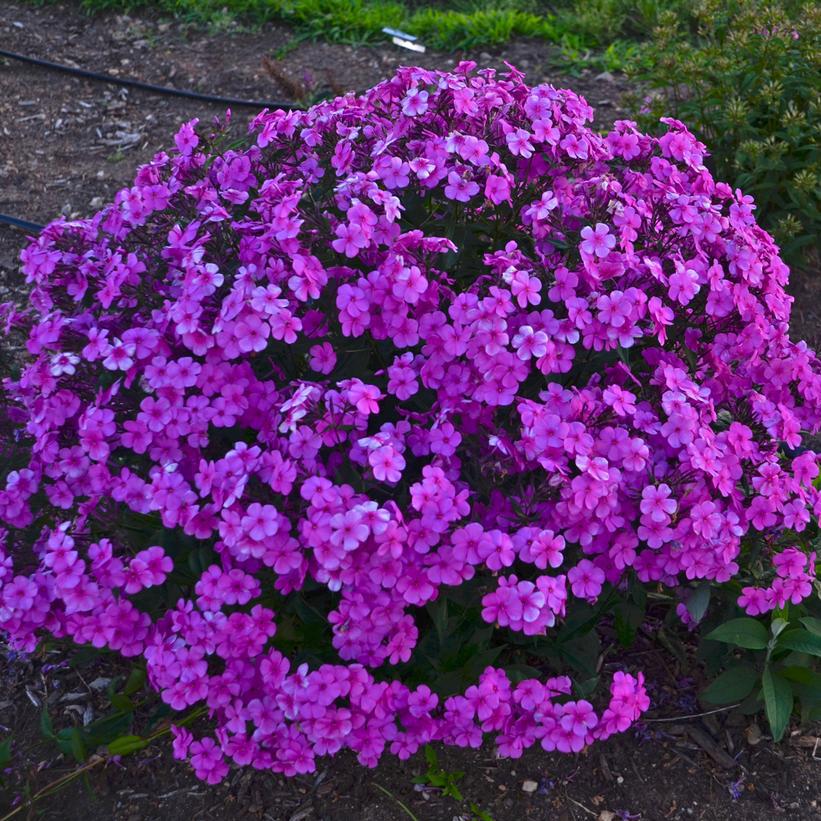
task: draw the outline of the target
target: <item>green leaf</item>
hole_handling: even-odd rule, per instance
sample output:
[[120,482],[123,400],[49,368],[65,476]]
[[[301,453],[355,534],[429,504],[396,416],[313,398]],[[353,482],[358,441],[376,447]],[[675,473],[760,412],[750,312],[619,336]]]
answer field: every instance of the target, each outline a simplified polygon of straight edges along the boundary
[[801,628],[789,630],[784,632],[778,637],[776,645],[777,649],[786,649],[821,657],[821,636],[816,636],[807,630]]
[[780,675],[794,683],[817,687],[821,696],[821,674],[815,672],[808,667],[796,665],[778,668]]
[[728,669],[718,676],[702,693],[702,700],[712,704],[728,704],[741,701],[751,692],[758,678],[757,672],[751,665],[737,665]]
[[108,751],[110,755],[127,755],[144,748],[148,745],[149,741],[146,739],[136,735],[124,735],[117,738],[108,744]]
[[55,736],[56,743],[61,752],[67,756],[72,754],[72,746],[71,739],[72,731],[76,728],[68,727],[59,730]]
[[536,668],[526,664],[510,664],[505,666],[505,671],[512,683],[517,684],[526,679],[541,677],[541,671]]
[[133,719],[133,715],[116,712],[95,721],[85,728],[86,736],[90,744],[94,747],[106,745],[114,739],[130,730]]
[[130,696],[142,689],[145,685],[146,681],[146,672],[144,668],[140,667],[134,667],[131,671],[122,692],[125,696]]
[[443,791],[444,795],[449,796],[456,800],[460,802],[463,800],[463,796],[457,785],[454,783],[449,783]]
[[439,598],[437,602],[428,604],[426,608],[434,624],[440,644],[444,644],[447,635],[448,615],[447,598],[443,596]]
[[693,590],[687,599],[686,603],[686,607],[691,617],[696,623],[700,622],[706,612],[710,602],[711,594],[711,587],[707,584],[702,584]]
[[71,753],[78,763],[82,763],[86,760],[87,756],[86,746],[83,738],[82,731],[76,727],[71,729],[69,736],[69,742]]
[[804,710],[821,708],[821,675],[807,667],[796,666],[780,667],[779,674],[790,681],[795,697],[799,699]]
[[72,655],[69,660],[70,666],[74,668],[84,668],[99,660],[102,655],[106,654],[104,650],[96,648],[90,645],[81,645]]
[[12,738],[10,736],[0,744],[0,770],[5,769],[7,765],[11,762],[12,756],[11,750]]
[[799,619],[807,630],[815,636],[821,637],[821,619],[813,617],[807,616]]
[[424,748],[424,755],[429,768],[432,770],[438,769],[438,757],[436,752],[430,744],[426,744]]
[[789,681],[767,666],[764,671],[762,682],[762,689],[766,714],[774,741],[780,741],[786,731],[793,708],[793,692]]
[[631,646],[635,640],[638,629],[644,618],[645,612],[644,608],[638,606],[629,601],[625,601],[616,606],[615,613],[615,628],[618,640],[622,646],[627,647]]
[[129,697],[115,692],[110,698],[112,706],[120,712],[125,713],[133,712],[135,706],[133,702]]
[[40,717],[40,726],[42,734],[47,737],[52,739],[56,737],[54,732],[53,723],[47,711],[43,710]]
[[471,811],[478,821],[494,821],[493,817],[486,811],[482,809],[475,803],[471,803],[470,806]]
[[766,648],[768,641],[768,633],[764,626],[754,619],[745,617],[733,619],[726,622],[707,634],[706,639],[731,644],[748,649],[760,650]]
[[573,682],[574,693],[578,695],[579,698],[589,699],[593,696],[599,684],[600,677],[598,675],[582,680],[577,680]]
[[583,675],[590,677],[594,676],[597,671],[598,658],[601,650],[600,641],[598,635],[592,631],[585,634],[578,635],[570,641],[561,643],[558,648],[561,657]]

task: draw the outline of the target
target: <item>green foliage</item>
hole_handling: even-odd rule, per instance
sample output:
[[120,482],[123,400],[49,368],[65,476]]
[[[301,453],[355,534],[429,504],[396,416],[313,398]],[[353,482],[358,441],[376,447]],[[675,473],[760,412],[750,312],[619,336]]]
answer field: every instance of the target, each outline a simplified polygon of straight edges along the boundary
[[785,732],[791,716],[793,707],[793,693],[789,682],[778,673],[773,671],[768,664],[764,670],[762,678],[762,692],[765,705],[765,710],[774,741],[780,741]]
[[77,763],[82,763],[100,747],[109,745],[125,734],[130,734],[135,706],[134,702],[123,693],[109,692],[108,696],[112,708],[110,712],[98,719],[83,726],[72,726],[56,729],[48,712],[44,709],[41,715],[40,724],[42,735],[54,742],[62,753],[75,759]]
[[[133,735],[132,730],[139,712],[141,721],[149,730],[166,717],[169,712],[165,705],[158,705],[156,696],[147,686],[146,672],[143,666],[135,664],[126,676],[118,676],[110,682],[103,693],[109,709],[104,715],[82,726],[70,726],[56,729],[53,720],[45,708],[41,714],[40,720],[41,735],[54,742],[61,752],[72,757],[79,763],[83,763],[100,748],[105,747],[110,755],[125,755],[146,747],[154,737],[166,731],[162,730],[147,738]],[[81,647],[71,658],[71,667],[82,667],[99,659],[100,651],[93,655],[82,652],[93,648]]]
[[711,598],[711,588],[709,584],[703,583],[698,586],[691,592],[686,601],[686,606],[690,616],[695,623],[699,623],[704,616],[708,608]]
[[11,764],[12,758],[12,744],[13,738],[10,736],[0,742],[0,784],[3,784],[3,771]]
[[402,25],[403,30],[415,35],[430,48],[448,51],[455,50],[466,50],[483,46],[497,46],[505,43],[515,36],[535,37],[554,42],[559,41],[560,33],[550,16],[533,14],[514,7],[481,7],[469,12],[426,7],[414,13]]
[[[821,679],[817,659],[821,657],[821,619],[803,614],[807,608],[819,608],[819,601],[816,597],[808,599],[790,618],[783,610],[773,614],[768,629],[764,620],[747,617],[734,618],[724,622],[702,638],[702,657],[725,669],[702,691],[701,698],[708,705],[740,704],[750,711],[762,703],[774,740],[779,741],[786,732],[796,701],[801,705],[802,720],[809,721],[821,718]],[[711,649],[717,642],[729,648],[716,657]]]
[[763,649],[767,647],[768,635],[767,631],[761,623],[750,617],[743,617],[730,620],[709,633],[705,638],[710,640],[723,642],[750,649]]
[[486,811],[482,809],[475,803],[471,802],[469,806],[471,814],[470,821],[494,821],[493,817]]
[[[440,766],[437,752],[429,743],[424,746],[424,754],[427,766],[427,771],[413,779],[413,783],[427,786],[440,791],[443,796],[451,798],[460,803],[465,801],[463,794],[459,788],[458,784],[464,776],[464,771],[449,771]],[[492,816],[473,802],[467,802],[471,821],[493,821]]]
[[107,748],[110,755],[117,755],[119,756],[126,755],[144,748],[149,744],[149,740],[140,736],[131,734],[128,734],[119,736],[108,743]]
[[241,23],[254,26],[273,21],[291,24],[300,37],[357,45],[384,42],[383,27],[397,28],[417,36],[428,48],[451,51],[500,46],[517,36],[537,38],[560,45],[564,66],[581,65],[609,71],[621,70],[634,47],[623,38],[645,37],[665,9],[687,7],[683,0],[573,0],[569,3],[547,4],[541,0],[455,0],[427,5],[409,4],[404,0],[80,0],[88,11],[116,11],[132,12],[145,7],[189,22],[204,23],[219,31]]
[[737,664],[727,669],[711,682],[702,694],[703,701],[714,704],[727,704],[740,702],[750,694],[757,683],[759,676],[758,672],[753,666],[746,664]]
[[463,796],[458,787],[458,782],[465,776],[463,771],[447,771],[439,765],[437,753],[429,743],[423,750],[428,768],[425,773],[413,779],[414,783],[427,785],[439,789],[445,797],[450,797],[459,802],[463,801]]
[[779,241],[786,262],[799,268],[807,264],[807,251],[817,237],[821,220],[819,209],[819,103],[821,99],[818,52],[821,29],[821,8],[816,4],[801,5],[792,1],[770,2],[766,0],[702,0],[679,12],[660,13],[653,38],[636,63],[637,77],[659,92],[646,102],[644,126],[652,127],[663,113],[684,120],[705,143],[711,155],[708,162],[716,175],[756,198],[758,222]]
[[556,15],[556,23],[561,30],[572,32],[589,44],[603,46],[625,38],[644,39],[649,35],[666,13],[672,12],[682,14],[686,13],[691,4],[683,0],[573,0],[562,4]]
[[[70,726],[57,729],[46,708],[40,714],[40,729],[43,736],[54,743],[63,754],[73,758],[79,764],[87,763],[96,752],[105,752],[110,756],[125,756],[143,749],[169,732],[168,718],[171,712],[167,705],[160,703],[156,695],[147,685],[146,671],[142,665],[135,664],[126,676],[118,676],[109,683],[104,693],[110,708],[102,717],[81,726]],[[185,727],[205,712],[205,708],[199,707],[186,714],[177,714],[174,719],[175,724]],[[78,653],[73,656],[71,664],[75,667],[94,661]],[[0,745],[0,770],[2,770],[4,749],[10,753],[10,740]],[[139,725],[144,735],[133,733],[135,725]]]
[[89,11],[116,9],[130,11],[147,6],[185,20],[204,23],[223,28],[230,22],[239,20],[258,25],[271,20],[288,24],[305,37],[358,45],[384,41],[386,36],[381,30],[386,27],[397,28],[420,37],[428,47],[447,51],[502,45],[514,36],[529,36],[557,42],[561,33],[554,25],[552,15],[531,11],[529,0],[485,0],[470,4],[424,7],[412,11],[402,0],[156,0],[81,0]]

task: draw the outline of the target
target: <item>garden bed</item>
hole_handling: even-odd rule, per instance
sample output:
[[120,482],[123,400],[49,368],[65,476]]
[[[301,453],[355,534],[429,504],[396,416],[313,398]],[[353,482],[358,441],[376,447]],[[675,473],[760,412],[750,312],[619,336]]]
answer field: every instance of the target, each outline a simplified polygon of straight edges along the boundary
[[[421,752],[404,764],[387,755],[376,770],[365,770],[347,753],[321,764],[316,775],[291,778],[245,770],[235,772],[215,788],[196,780],[189,767],[173,760],[167,740],[121,760],[93,767],[86,776],[37,803],[42,819],[85,821],[91,817],[121,821],[162,821],[248,818],[275,821],[397,821],[408,817],[397,804],[397,798],[421,821],[474,821],[465,807],[472,802],[496,821],[583,821],[589,817],[605,821],[770,821],[774,818],[819,821],[821,812],[817,789],[821,754],[815,731],[795,729],[785,743],[773,745],[762,722],[721,711],[704,717],[695,697],[700,687],[696,663],[672,664],[652,636],[646,636],[620,658],[644,666],[654,704],[649,719],[631,733],[599,743],[576,757],[530,749],[520,760],[497,760],[487,745],[479,751],[440,749],[438,765],[447,772],[465,774],[456,783],[466,801],[462,806],[435,787],[415,786],[412,779],[427,772],[427,765]],[[95,719],[112,711],[104,692],[107,682],[128,669],[109,655],[69,668],[50,669],[41,659],[0,663],[0,723],[10,728],[17,752],[12,779],[15,789],[0,793],[0,808],[5,808],[26,781],[32,794],[80,767],[42,736],[39,704],[47,703],[56,728],[80,721],[85,710]],[[54,653],[46,659],[53,665],[66,657]]]
[[[821,818],[817,795],[819,753],[810,734],[796,733],[778,747],[759,737],[754,722],[720,713],[698,718],[696,664],[665,665],[648,636],[634,648],[654,687],[653,719],[628,736],[612,739],[575,758],[530,751],[519,762],[496,761],[489,750],[442,752],[439,764],[448,771],[465,771],[459,786],[465,797],[496,819],[648,819]],[[367,87],[405,63],[448,68],[459,58],[453,55],[417,55],[387,47],[357,50],[339,45],[303,43],[294,48],[289,31],[269,26],[258,32],[212,32],[142,17],[86,17],[73,6],[36,7],[0,1],[0,35],[7,48],[61,62],[178,87],[262,99],[310,99],[320,93]],[[203,120],[220,112],[220,107],[129,92],[14,64],[0,66],[0,211],[36,221],[90,214],[132,179],[135,167],[168,144],[179,121],[196,116]],[[387,820],[403,817],[398,798],[422,821],[457,818],[465,809],[435,789],[415,789],[411,779],[426,769],[421,754],[404,765],[392,759],[366,773],[347,755],[319,768],[319,775],[289,780],[268,774],[237,772],[218,787],[208,788],[195,780],[187,766],[175,764],[163,742],[127,759],[91,769],[84,789],[82,779],[39,804],[46,818],[234,818]],[[95,681],[115,676],[122,669],[101,658],[80,669],[44,670],[45,659],[0,661],[0,724],[10,728],[16,745],[10,792],[0,793],[0,812],[27,781],[32,793],[77,767],[41,737],[40,715],[45,702],[59,727],[82,720],[87,708],[96,717],[108,707]],[[602,124],[625,115],[618,98],[629,86],[622,77],[598,76],[591,70],[571,79],[555,71],[556,54],[543,42],[517,41],[498,54],[470,55],[482,65],[501,65],[504,59],[527,71],[530,80],[569,86],[588,97]],[[794,282],[794,334],[819,344],[818,278]],[[16,259],[24,236],[0,225],[0,300],[23,294]],[[253,112],[236,110],[238,129]],[[527,780],[536,784],[533,792],[522,790]]]

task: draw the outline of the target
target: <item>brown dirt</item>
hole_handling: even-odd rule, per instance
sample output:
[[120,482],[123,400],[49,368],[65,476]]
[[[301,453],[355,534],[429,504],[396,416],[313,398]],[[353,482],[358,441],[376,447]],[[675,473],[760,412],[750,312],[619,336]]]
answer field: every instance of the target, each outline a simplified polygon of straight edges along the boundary
[[[606,742],[579,756],[555,756],[532,750],[517,762],[495,761],[490,750],[439,752],[442,767],[466,772],[459,785],[465,797],[499,821],[616,819],[729,821],[786,818],[821,821],[818,750],[812,736],[797,730],[788,744],[748,743],[750,720],[722,714],[705,718],[647,724],[642,731]],[[96,70],[190,89],[257,99],[291,99],[370,86],[401,65],[414,62],[433,67],[450,67],[459,56],[435,54],[416,55],[390,46],[364,49],[305,42],[288,51],[293,36],[286,28],[269,26],[252,33],[236,30],[211,31],[144,16],[86,16],[73,4],[39,7],[0,0],[0,41],[4,48]],[[169,144],[179,122],[197,116],[204,120],[222,112],[220,106],[152,95],[84,81],[15,63],[0,61],[0,211],[42,223],[62,213],[72,217],[90,214],[133,178],[135,167]],[[290,821],[395,821],[409,816],[380,787],[387,789],[422,821],[470,820],[468,808],[432,790],[415,789],[411,779],[425,770],[421,755],[404,764],[388,757],[375,771],[365,771],[349,756],[322,763],[316,776],[292,779],[240,770],[219,787],[207,788],[195,780],[189,769],[172,761],[166,744],[155,744],[147,751],[92,769],[84,786],[82,779],[37,805],[43,819],[80,820],[262,819]],[[0,659],[0,743],[10,734],[14,740],[14,766],[0,777],[0,819],[27,785],[32,793],[77,767],[40,736],[39,718],[44,702],[59,728],[105,709],[104,698],[89,684],[118,672],[116,663],[103,660],[80,672],[67,668],[44,672],[44,659]],[[569,79],[554,72],[555,51],[543,43],[521,40],[508,45],[503,54],[468,55],[483,65],[501,66],[504,59],[527,71],[530,81],[564,84],[587,96],[603,124],[623,115],[618,99],[629,87],[624,77],[597,77],[590,71]],[[656,717],[672,718],[698,712],[691,687],[655,661]],[[821,277],[795,280],[797,333],[821,341]],[[25,236],[0,224],[0,300],[24,296],[16,260]],[[715,761],[723,755],[735,757],[736,766],[725,770]],[[244,124],[253,111],[236,109],[235,120]],[[521,788],[527,779],[539,784],[532,795]],[[729,792],[734,783],[740,792],[735,800]],[[658,652],[648,645],[647,658]]]
[[[131,17],[119,15],[86,16],[74,3],[37,6],[0,0],[0,41],[6,49],[88,69],[175,87],[249,99],[310,101],[315,95],[365,89],[391,73],[396,67],[414,62],[439,69],[453,66],[461,55],[415,54],[393,46],[355,49],[348,46],[306,42],[295,45],[293,34],[284,27],[267,26],[253,33],[240,30],[215,32],[149,16]],[[132,179],[136,167],[170,144],[179,123],[196,116],[206,120],[224,111],[220,105],[159,96],[78,79],[14,62],[0,60],[0,212],[43,223],[61,214],[74,217],[89,215]],[[543,42],[522,40],[511,44],[503,55],[484,52],[469,55],[481,65],[502,67],[505,59],[527,72],[531,81],[572,85],[596,107],[603,123],[624,113],[616,106],[628,83],[620,76],[597,79],[590,70],[569,81],[551,69],[557,51]],[[16,258],[24,238],[17,230],[0,225],[0,280],[15,281]],[[235,108],[235,122],[245,124],[255,111]]]
[[[48,821],[150,821],[262,819],[266,821],[399,821],[408,817],[398,806],[401,800],[419,821],[474,821],[468,809],[471,802],[498,821],[620,821],[770,821],[781,818],[820,821],[819,769],[821,762],[820,728],[795,728],[785,743],[773,745],[754,718],[726,711],[699,717],[696,695],[703,683],[691,658],[683,667],[671,655],[663,657],[649,632],[620,660],[645,668],[654,703],[648,720],[632,732],[596,745],[577,756],[547,754],[534,748],[517,761],[496,760],[488,746],[479,751],[439,749],[439,763],[445,770],[465,773],[457,783],[466,801],[460,804],[433,788],[414,786],[413,779],[427,769],[421,753],[404,763],[386,755],[377,770],[363,770],[349,754],[319,762],[317,774],[290,779],[246,769],[234,770],[222,785],[209,788],[196,780],[189,768],[172,760],[167,736],[139,753],[92,768],[84,784],[82,778],[37,803],[38,816]],[[14,759],[0,786],[0,814],[24,796],[38,791],[79,767],[42,736],[39,716],[45,706],[57,730],[109,715],[112,708],[103,690],[111,677],[128,675],[128,666],[108,655],[75,667],[53,665],[67,655],[55,650],[34,657],[0,660],[0,739],[14,738]],[[148,707],[137,709],[133,732],[147,733],[146,723],[157,702],[148,695]],[[536,782],[533,793],[522,789],[526,781]]]

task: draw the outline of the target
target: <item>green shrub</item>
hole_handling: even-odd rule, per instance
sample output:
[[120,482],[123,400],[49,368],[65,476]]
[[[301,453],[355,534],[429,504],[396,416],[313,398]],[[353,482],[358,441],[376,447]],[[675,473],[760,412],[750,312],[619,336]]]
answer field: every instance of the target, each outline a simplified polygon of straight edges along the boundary
[[557,25],[561,30],[571,32],[582,38],[585,42],[603,46],[623,38],[646,39],[659,23],[665,13],[674,12],[685,15],[692,4],[679,0],[573,0],[557,10],[556,17]]
[[[819,165],[817,145],[819,129],[819,77],[818,46],[821,29],[821,9],[816,5],[764,3],[759,0],[707,0],[689,7],[687,18],[670,12],[661,15],[651,43],[643,50],[638,76],[662,93],[646,101],[642,112],[648,122],[669,113],[686,122],[711,149],[710,163],[715,174],[756,197],[759,221],[780,242],[785,259],[794,266],[807,267],[808,250],[819,229]],[[684,30],[695,24],[695,37]]]

